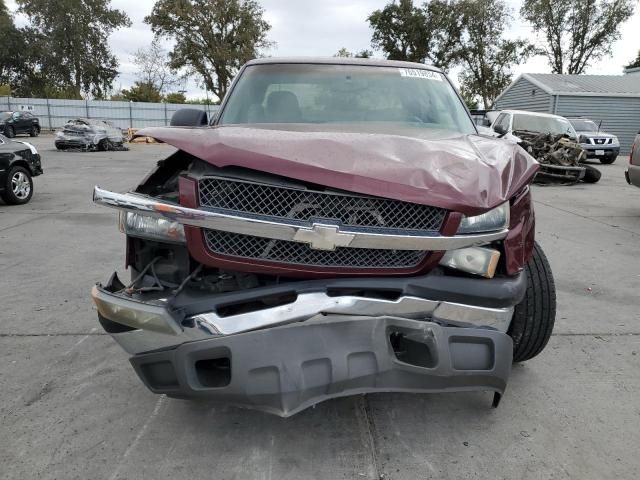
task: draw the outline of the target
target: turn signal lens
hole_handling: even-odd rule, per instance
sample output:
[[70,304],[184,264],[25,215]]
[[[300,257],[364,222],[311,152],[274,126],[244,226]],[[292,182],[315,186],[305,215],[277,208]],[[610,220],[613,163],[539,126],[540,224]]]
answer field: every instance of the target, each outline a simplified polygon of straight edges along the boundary
[[489,278],[493,278],[501,253],[497,250],[480,247],[472,247],[448,251],[440,261],[440,265],[454,269]]

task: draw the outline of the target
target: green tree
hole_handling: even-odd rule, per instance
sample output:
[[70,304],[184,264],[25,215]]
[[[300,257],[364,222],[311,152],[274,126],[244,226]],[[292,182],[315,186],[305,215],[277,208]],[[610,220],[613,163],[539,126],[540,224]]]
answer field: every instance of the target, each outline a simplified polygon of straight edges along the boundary
[[631,62],[627,65],[626,64],[626,68],[636,68],[640,67],[640,49],[636,58],[636,59]]
[[123,89],[120,93],[122,99],[137,102],[162,102],[163,97],[160,91],[152,84],[144,82],[136,81],[130,89]]
[[162,94],[186,80],[185,78],[179,76],[175,69],[171,68],[170,61],[167,51],[163,49],[158,38],[155,38],[148,48],[138,49],[133,55],[134,61],[138,68],[138,79],[143,84],[151,85]]
[[218,105],[219,101],[217,102],[210,98],[193,98],[195,99],[190,99],[185,101],[184,103],[186,104],[203,105]]
[[343,58],[349,58],[353,57],[353,55],[349,50],[344,47],[343,47],[339,50],[333,55],[334,57]]
[[3,45],[0,49],[0,83],[8,84],[14,78],[18,61],[17,56],[18,51],[16,47],[19,33],[14,24],[13,19],[6,7],[4,0],[0,0],[0,45]]
[[373,30],[372,41],[372,46],[383,51],[388,59],[410,61],[423,63],[427,61],[447,70],[453,59],[451,54],[457,40],[455,33],[457,29],[456,17],[447,0],[433,0],[426,3],[421,7],[416,7],[412,0],[400,0],[388,4],[381,10],[374,11],[368,18],[369,24]]
[[170,93],[165,96],[165,101],[168,103],[178,104],[182,104],[186,103],[187,100],[184,94],[180,92],[173,92],[175,93]]
[[582,74],[591,61],[598,60],[611,53],[612,44],[620,37],[620,26],[633,15],[636,0],[525,0],[521,10],[521,16],[531,24],[535,32],[542,35],[543,39],[541,53],[546,56],[553,73],[564,74]]
[[226,93],[232,78],[242,64],[258,55],[258,51],[271,45],[267,40],[267,34],[271,27],[263,17],[264,11],[255,0],[157,0],[151,14],[144,19],[149,24],[156,36],[172,38],[175,43],[170,55],[170,66],[175,69],[187,68],[189,72],[199,75],[206,89],[222,99]]
[[460,39],[455,52],[456,63],[464,67],[459,76],[461,90],[473,97],[480,97],[485,109],[491,108],[495,99],[509,84],[512,78],[510,67],[524,61],[535,52],[535,48],[528,41],[520,39],[510,40],[503,38],[505,29],[509,26],[510,12],[504,0],[456,0],[449,5],[459,16],[458,24],[460,29],[457,35]]
[[464,102],[469,110],[475,110],[479,109],[479,103],[477,95],[476,95],[465,88],[462,85],[460,89],[460,94]]
[[369,58],[373,56],[373,52],[369,50],[362,50],[358,52],[353,53],[344,47],[343,46],[340,50],[333,55],[334,57],[351,58]]
[[42,81],[46,78],[46,85],[58,91],[67,91],[70,87],[74,92],[74,96],[87,95],[102,96],[110,87],[117,74],[118,61],[108,47],[108,38],[113,31],[119,28],[132,25],[125,12],[110,8],[108,0],[58,0],[54,2],[47,0],[16,0],[19,7],[18,11],[27,16],[30,26],[25,32],[24,38],[29,40],[39,59],[35,75],[31,75],[32,88],[42,88]]

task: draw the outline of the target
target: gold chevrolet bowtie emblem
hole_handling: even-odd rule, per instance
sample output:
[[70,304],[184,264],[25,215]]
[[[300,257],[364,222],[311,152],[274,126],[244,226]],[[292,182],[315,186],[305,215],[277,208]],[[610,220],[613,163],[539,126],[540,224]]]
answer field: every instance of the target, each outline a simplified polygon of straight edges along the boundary
[[301,228],[297,230],[294,236],[293,240],[300,242],[308,243],[312,249],[323,250],[335,250],[336,247],[345,247],[350,245],[355,236],[354,234],[341,233],[336,225],[329,225],[314,223],[311,228]]

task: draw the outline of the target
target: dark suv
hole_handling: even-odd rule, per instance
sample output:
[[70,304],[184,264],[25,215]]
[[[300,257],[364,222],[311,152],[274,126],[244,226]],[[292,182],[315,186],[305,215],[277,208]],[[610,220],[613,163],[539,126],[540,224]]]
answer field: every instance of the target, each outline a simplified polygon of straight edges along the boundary
[[40,120],[29,112],[16,111],[12,112],[0,112],[0,130],[6,137],[11,138],[15,137],[16,134],[28,134],[33,137],[38,136],[41,130],[39,121]]
[[91,291],[101,325],[129,354],[137,374],[152,391],[173,397],[218,399],[287,416],[327,398],[378,391],[434,392],[492,390],[496,406],[505,389],[512,362],[530,359],[544,350],[555,319],[555,288],[547,258],[534,240],[535,225],[530,186],[539,164],[513,141],[479,135],[459,95],[443,72],[423,64],[338,58],[313,60],[271,58],[249,62],[240,70],[211,127],[200,110],[175,113],[172,126],[139,131],[177,148],[129,194],[94,188],[94,202],[118,209],[132,280],[122,281],[117,274]]

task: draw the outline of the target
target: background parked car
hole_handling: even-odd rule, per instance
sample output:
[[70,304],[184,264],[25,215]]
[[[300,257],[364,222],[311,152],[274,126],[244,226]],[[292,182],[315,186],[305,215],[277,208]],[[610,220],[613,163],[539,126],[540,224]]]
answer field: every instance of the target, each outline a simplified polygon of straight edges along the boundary
[[569,121],[563,117],[556,115],[524,111],[516,110],[502,110],[491,126],[494,132],[501,135],[513,134],[514,131],[523,131],[537,133],[545,133],[555,135],[566,135],[578,143],[579,136]]
[[15,137],[16,134],[28,134],[33,137],[38,136],[41,130],[40,126],[39,119],[29,112],[14,111],[0,112],[0,130],[6,137],[11,138]]
[[33,182],[32,177],[43,173],[40,156],[35,148],[30,144],[26,142],[12,141],[0,134],[0,195],[7,204],[23,204],[28,202],[31,198],[33,194]]
[[583,118],[567,118],[579,135],[579,142],[581,146],[587,153],[587,158],[598,158],[602,164],[612,164],[616,159],[620,151],[620,146],[617,136],[603,132],[595,122],[589,119]]
[[630,155],[630,163],[629,167],[625,173],[625,176],[628,183],[635,186],[640,187],[640,133],[639,131],[635,138]]
[[95,119],[78,118],[69,121],[64,125],[63,129],[56,133],[55,145],[58,150],[74,149],[89,150],[113,150],[119,148],[123,148],[124,138],[121,130],[113,126],[109,122]]
[[493,133],[516,141],[541,163],[541,167],[535,181],[545,183],[555,183],[572,184],[582,180],[588,183],[595,183],[601,179],[601,172],[591,165],[580,165],[587,157],[587,153],[579,144],[579,137],[572,125],[566,118],[556,115],[516,110],[503,110],[498,116],[492,126]]

